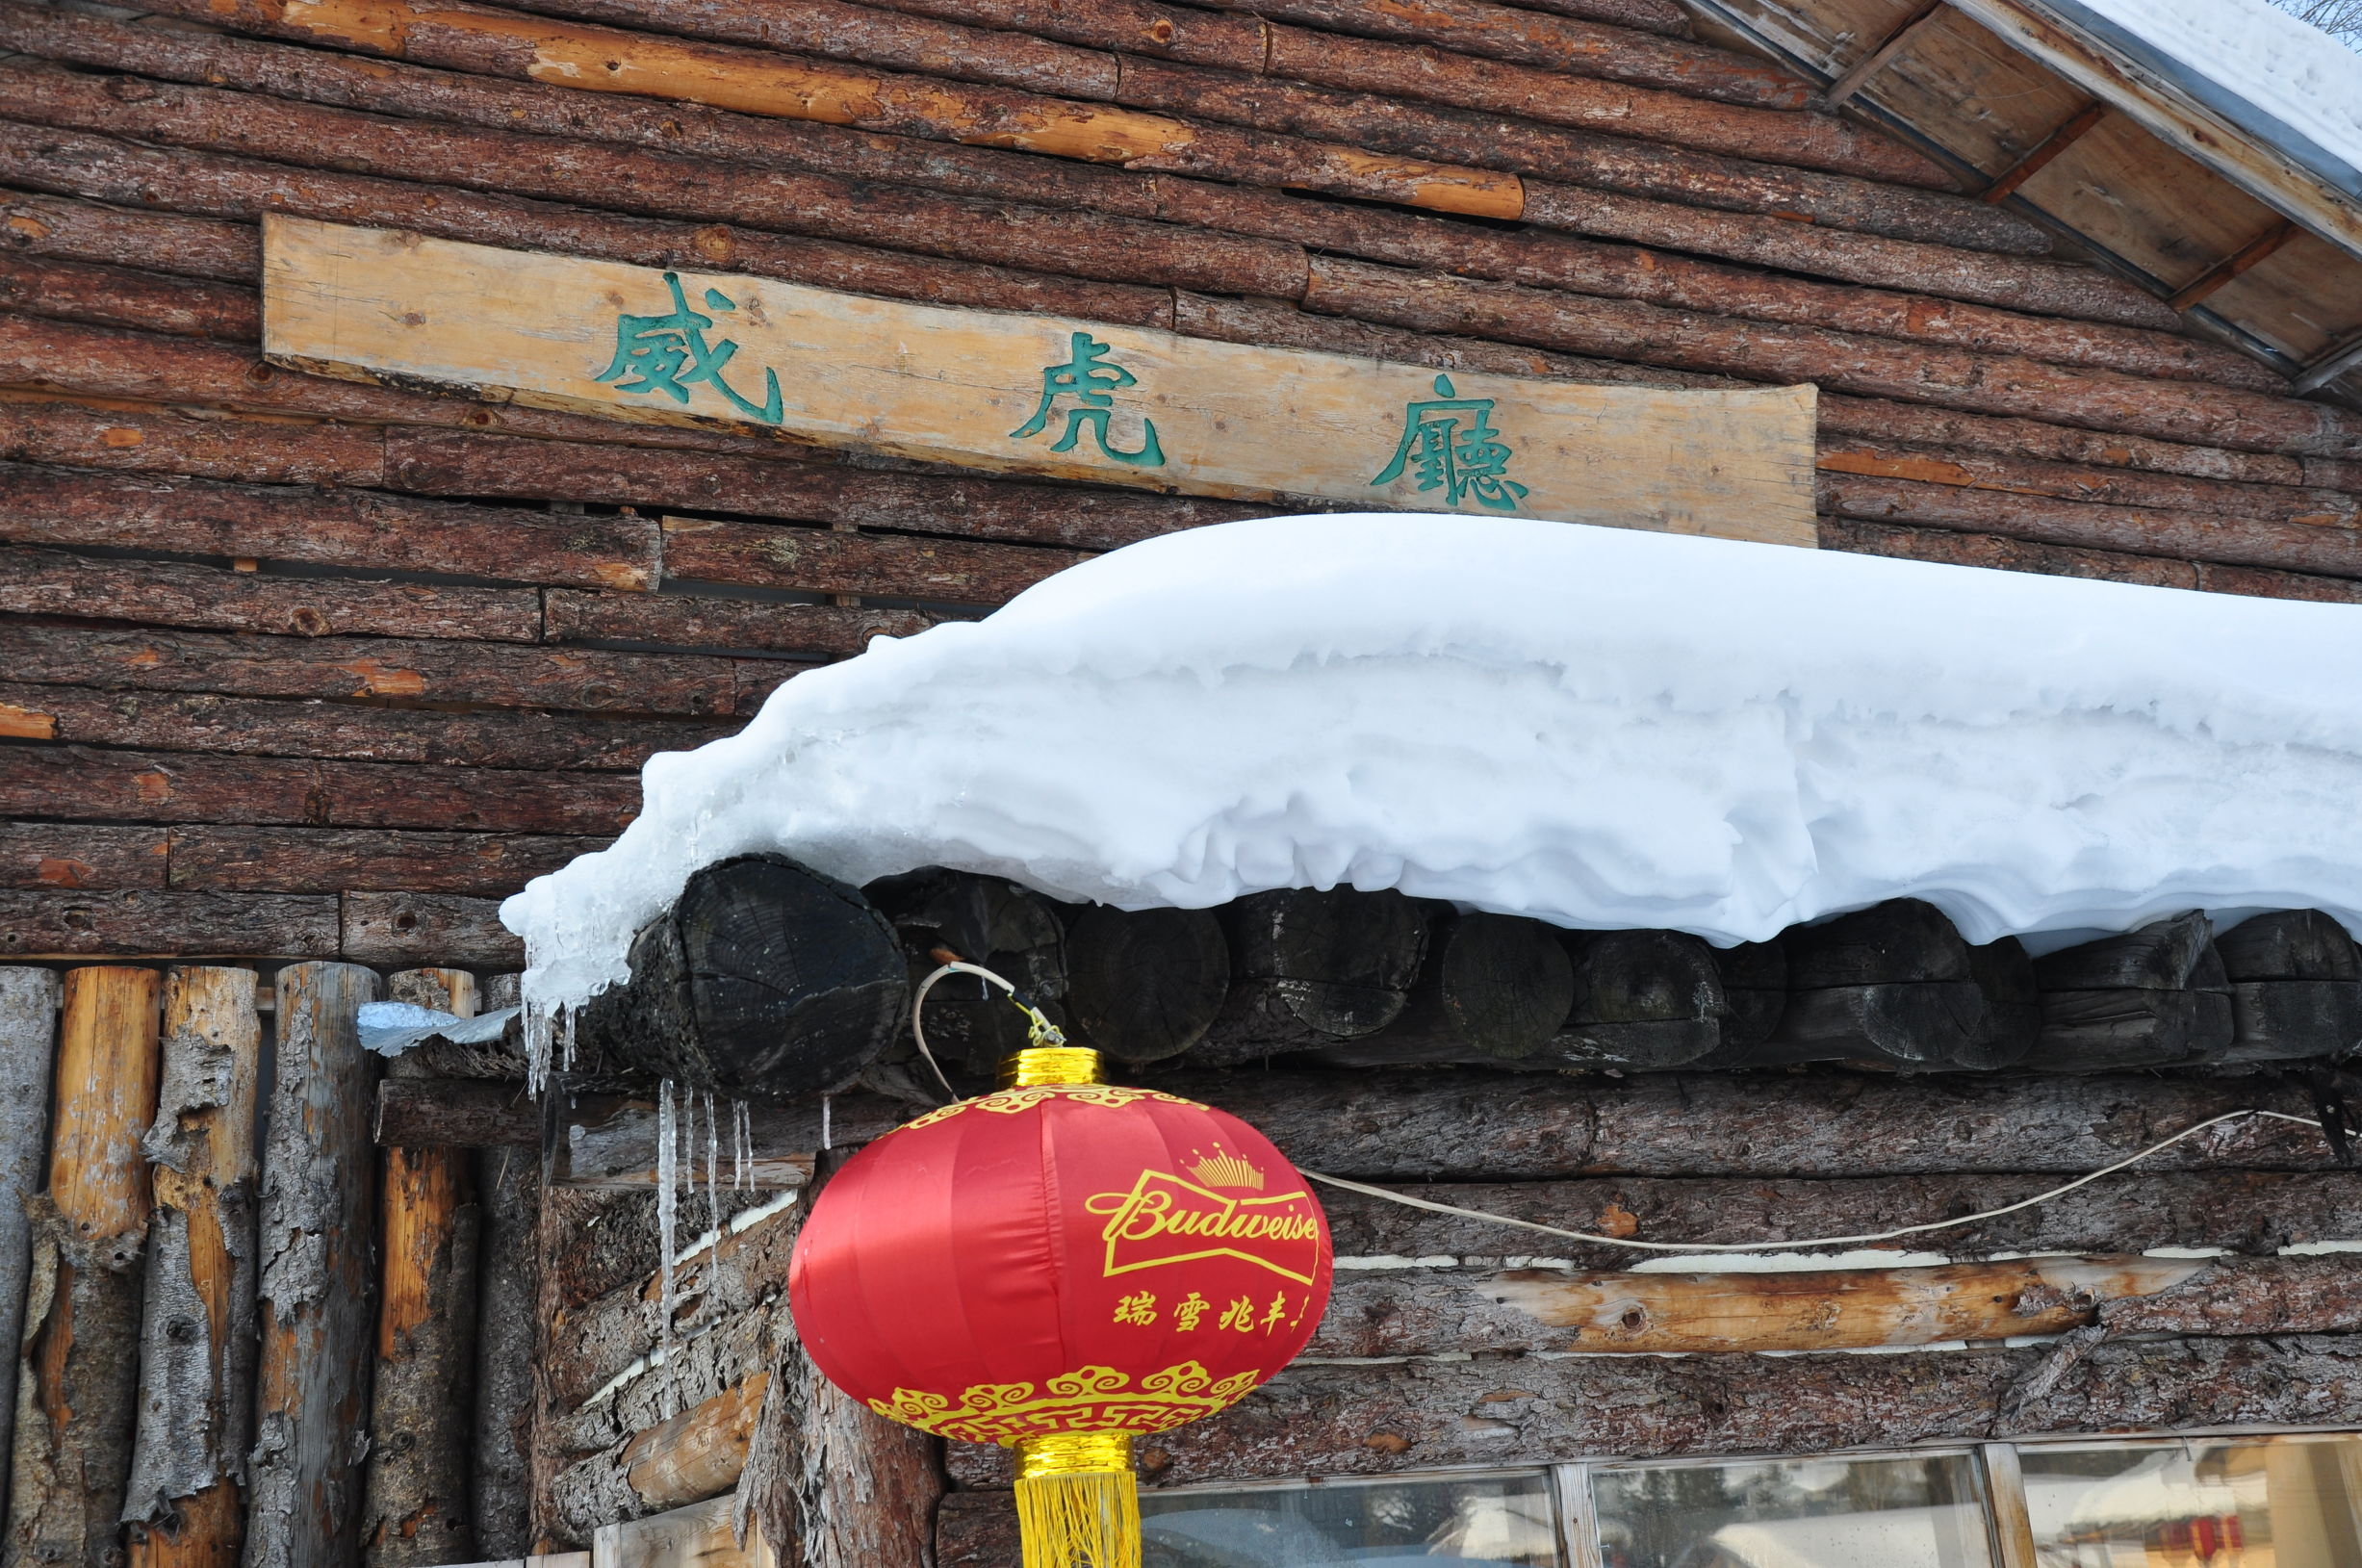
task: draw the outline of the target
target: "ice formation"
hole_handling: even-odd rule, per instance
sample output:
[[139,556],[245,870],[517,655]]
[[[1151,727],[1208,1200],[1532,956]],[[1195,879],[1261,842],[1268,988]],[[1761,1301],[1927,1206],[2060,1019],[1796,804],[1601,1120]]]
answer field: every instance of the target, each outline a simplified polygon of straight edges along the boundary
[[793,680],[737,735],[646,765],[644,812],[613,846],[537,880],[502,909],[528,945],[527,995],[545,1014],[625,977],[628,941],[702,863],[776,849],[853,884],[935,863],[1008,876],[1064,900],[1202,908],[1272,887],[1384,888],[1583,928],[1672,927],[1727,944],[1896,895],[1932,899],[1971,937],[2123,929],[2179,910],[2320,907],[2362,930],[2362,608],[2250,599],[1537,521],[1368,513],[1279,518],[1200,528],[1128,547],[1045,580],[982,622],[943,625]]

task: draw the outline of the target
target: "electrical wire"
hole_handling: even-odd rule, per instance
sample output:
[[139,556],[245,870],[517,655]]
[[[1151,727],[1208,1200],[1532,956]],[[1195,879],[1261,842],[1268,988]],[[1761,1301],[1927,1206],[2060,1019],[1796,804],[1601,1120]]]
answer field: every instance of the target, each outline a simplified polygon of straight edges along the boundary
[[1415,1208],[1604,1246],[1669,1253],[1747,1252],[1876,1243],[1969,1225],[2045,1203],[2101,1178],[2122,1170],[2172,1145],[2221,1124],[2245,1118],[2261,1118],[2323,1129],[2319,1120],[2260,1109],[2244,1109],[2214,1117],[2152,1144],[2124,1159],[2049,1190],[2007,1205],[1963,1217],[1856,1235],[1734,1243],[1672,1243],[1642,1241],[1580,1231],[1454,1206],[1304,1169],[1301,1174],[1328,1185]]
[[[952,1101],[961,1098],[926,1041],[920,1014],[927,994],[937,982],[955,973],[970,974],[1000,988],[1013,1003],[1028,1019],[1029,1044],[1056,1046],[1065,1044],[1064,1033],[1038,1009],[1023,999],[1013,983],[988,968],[954,958],[945,962],[922,980],[911,1001],[911,1027],[917,1048]],[[940,949],[936,956],[945,956]]]

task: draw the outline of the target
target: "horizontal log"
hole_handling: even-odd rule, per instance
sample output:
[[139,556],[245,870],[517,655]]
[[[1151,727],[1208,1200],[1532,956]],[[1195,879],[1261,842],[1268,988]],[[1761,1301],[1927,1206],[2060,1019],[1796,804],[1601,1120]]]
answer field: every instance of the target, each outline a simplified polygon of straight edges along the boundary
[[2144,553],[2330,576],[2362,576],[2362,530],[2148,507],[2108,505],[1913,480],[1823,472],[1816,484],[1818,502],[1823,512],[1862,521],[1901,523],[2026,538],[2039,543]]
[[[1515,177],[1375,156],[1352,147],[1285,142],[1124,109],[1087,105],[992,87],[954,85],[937,78],[904,76],[735,47],[548,20],[477,5],[437,5],[429,13],[403,3],[357,27],[273,0],[242,0],[230,13],[211,13],[203,0],[170,0],[172,12],[271,37],[316,40],[431,65],[710,105],[717,108],[827,121],[892,134],[984,143],[1092,162],[1136,164],[1268,184],[1292,184],[1407,204],[1513,218],[1520,201]],[[1062,93],[1084,85],[1060,81]],[[432,26],[409,25],[428,13]]]
[[[2216,1263],[2132,1255],[2028,1259],[1913,1268],[1713,1273],[1417,1271],[1342,1275],[1307,1353],[1315,1358],[1422,1355],[1452,1352],[1676,1354],[1886,1349],[2057,1334],[2099,1321],[2101,1309],[2166,1293],[2190,1300],[2163,1317],[2173,1333],[2249,1332],[2255,1306],[2292,1274],[2308,1282],[2301,1299],[2288,1301],[2275,1331],[2320,1333],[2362,1329],[2362,1270],[2351,1258],[2251,1259]],[[2214,1318],[2197,1302],[2219,1301]]]
[[529,648],[452,641],[327,637],[291,638],[165,630],[113,630],[0,621],[0,667],[20,682],[281,697],[370,698],[682,716],[725,715],[742,711],[732,660],[709,656]]
[[2311,475],[2324,460],[2231,450],[2092,430],[2029,418],[1990,416],[1884,398],[1855,397],[1824,390],[1818,404],[1821,434],[1831,442],[1909,442],[1919,446],[1970,450],[2037,460],[2132,469],[2245,483],[2295,486],[2333,486],[2332,480]]
[[663,546],[667,575],[678,579],[836,593],[882,595],[988,605],[1005,602],[1025,588],[1088,557],[1071,551],[900,536],[860,535],[830,530],[667,516],[663,520]]
[[[519,1098],[513,1087],[456,1079],[388,1079],[379,1089],[376,1136],[382,1146],[511,1146],[539,1143],[542,1125],[539,1109]],[[657,1125],[656,1108],[647,1100],[582,1094],[564,1122],[564,1172],[571,1185],[603,1189],[643,1189],[655,1184]],[[752,1154],[760,1187],[800,1186],[820,1143],[820,1106],[815,1102],[788,1106],[750,1102]],[[850,1092],[831,1099],[833,1142],[846,1145],[866,1142],[899,1125],[917,1110],[875,1094]]]
[[358,963],[385,965],[425,964],[478,967],[511,967],[524,963],[524,943],[499,922],[500,900],[433,893],[395,892],[350,892],[341,898],[340,945],[345,957]]
[[1990,534],[1869,523],[1824,517],[1818,527],[1820,548],[1965,565],[2246,595],[2334,603],[2362,603],[2362,585],[2351,580],[2143,555],[2064,548]]
[[0,822],[0,887],[76,889],[162,889],[166,885],[166,829],[142,827],[115,828],[50,822]]
[[2321,405],[2225,388],[2140,378],[2110,372],[2051,366],[2021,357],[1992,356],[1810,328],[1780,329],[1670,311],[1635,302],[1588,299],[1479,281],[1429,276],[1327,258],[1315,258],[1306,308],[1425,330],[1467,333],[1699,371],[1776,380],[1814,380],[1841,391],[2000,414],[2042,417],[2134,434],[2295,454],[2362,452],[2362,416]]
[[236,343],[257,343],[261,334],[260,298],[247,287],[32,256],[0,254],[0,306],[26,314]]
[[763,1373],[559,1473],[551,1483],[554,1526],[570,1539],[587,1541],[599,1527],[664,1511],[724,1493],[736,1483],[769,1374]]
[[2356,1266],[2350,1254],[2219,1264],[2172,1290],[2101,1302],[2094,1317],[2113,1335],[2155,1334],[2231,1335],[2309,1334],[2351,1329],[2356,1314],[2351,1296]]
[[45,889],[0,891],[0,951],[14,956],[269,956],[284,958],[334,958],[339,950],[338,901],[334,896],[251,895],[138,890],[86,892]]
[[262,275],[260,232],[252,226],[179,216],[156,214],[12,191],[0,196],[0,245],[27,254],[237,283],[257,283]]
[[451,712],[392,708],[339,702],[287,701],[159,691],[101,691],[75,685],[37,685],[0,681],[0,736],[97,746],[531,769],[635,770],[657,751],[688,750],[731,732],[736,726],[666,719],[620,719],[525,711]]
[[[1141,1455],[1142,1471],[1164,1484],[1478,1465],[1540,1464],[1585,1456],[1793,1453],[2072,1432],[2331,1423],[2362,1397],[2362,1342],[2352,1335],[2162,1340],[2099,1346],[2039,1395],[2020,1394],[2048,1352],[2043,1349],[1910,1351],[1885,1355],[1603,1357],[1289,1368],[1225,1414],[1159,1435]],[[953,1479],[967,1485],[1008,1485],[1005,1452],[958,1444],[948,1453]]]
[[19,393],[0,398],[0,461],[193,476],[268,484],[382,486],[384,481],[384,434],[381,426],[331,424],[289,417],[192,414],[120,401],[110,407]]
[[372,1135],[380,1147],[463,1147],[503,1149],[531,1147],[540,1144],[544,1120],[543,1104],[528,1094],[523,1083],[470,1079],[384,1079],[378,1084]]
[[[774,1352],[774,1319],[785,1317],[776,1304],[779,1293],[775,1284],[771,1301],[725,1318],[679,1327],[669,1353],[625,1369],[597,1398],[550,1421],[543,1432],[549,1452],[558,1455],[595,1454],[659,1427],[674,1414],[727,1395],[745,1381],[763,1373]],[[700,1218],[681,1221],[685,1230],[700,1228],[704,1204],[683,1205]],[[675,1303],[685,1320],[694,1310],[694,1301],[683,1298]]]
[[544,593],[544,634],[550,642],[612,641],[682,648],[776,651],[842,655],[860,653],[874,636],[910,636],[936,622],[930,613],[676,593],[647,594],[600,594],[552,588]]
[[654,588],[660,574],[658,529],[653,521],[635,518],[553,515],[545,510],[487,507],[335,488],[233,485],[214,480],[146,476],[84,474],[17,465],[0,465],[13,503],[0,523],[0,535],[23,543],[153,550],[166,540],[175,552],[254,559],[469,576],[532,582],[632,590]]
[[[205,825],[171,829],[167,885],[178,889],[266,892],[409,891],[501,897],[521,890],[529,879],[557,869],[578,855],[603,848],[609,840],[600,837],[379,830],[325,830]],[[146,886],[83,881],[80,886]]]
[[[172,562],[93,559],[65,553],[0,545],[0,612],[128,622],[151,626],[305,636],[358,633],[406,637],[447,637],[528,643],[540,640],[543,608],[537,591],[294,577]],[[0,534],[14,530],[13,524],[0,521]]]
[[1994,454],[1880,439],[1843,441],[1823,435],[1815,465],[1825,472],[2060,499],[2097,504],[2158,508],[2321,527],[2352,527],[2362,523],[2362,497],[2324,488],[2238,482]]
[[[1661,1243],[1745,1246],[1766,1252],[1830,1255],[1844,1248],[1796,1247],[1799,1237],[1866,1234],[1951,1220],[2018,1202],[2058,1185],[2056,1173],[1979,1173],[1809,1179],[1597,1177],[1564,1181],[1445,1184],[1420,1188],[1417,1195],[1455,1207],[1598,1234]],[[2293,1247],[2362,1240],[2362,1195],[2345,1173],[2150,1170],[2144,1166],[2014,1213],[1887,1243],[1963,1260],[2002,1254],[2103,1253],[2179,1248],[2268,1256]],[[1409,1207],[1348,1191],[1321,1190],[1338,1256],[1399,1266],[1494,1268],[1552,1265],[1587,1270],[1630,1268],[1633,1251]]]
[[[1348,1073],[1272,1071],[1159,1077],[1157,1087],[1227,1109],[1254,1123],[1300,1167],[1374,1180],[1543,1179],[1579,1174],[1823,1176],[2005,1171],[2089,1172],[2211,1117],[2247,1107],[2311,1116],[2310,1102],[2268,1078],[2160,1079],[2100,1075],[2030,1081],[1978,1075],[1911,1078],[1835,1072],[1782,1078],[1779,1096],[1765,1096],[1749,1077],[1664,1072],[1610,1081],[1450,1071]],[[2222,1126],[2144,1162],[2144,1170],[2194,1169],[2328,1170],[2326,1143],[2313,1130],[2253,1119]]]
[[207,756],[202,754],[110,751],[72,747],[0,746],[0,812],[98,821],[128,820],[469,830],[479,833],[611,834],[620,831],[639,810],[639,784],[629,776]]

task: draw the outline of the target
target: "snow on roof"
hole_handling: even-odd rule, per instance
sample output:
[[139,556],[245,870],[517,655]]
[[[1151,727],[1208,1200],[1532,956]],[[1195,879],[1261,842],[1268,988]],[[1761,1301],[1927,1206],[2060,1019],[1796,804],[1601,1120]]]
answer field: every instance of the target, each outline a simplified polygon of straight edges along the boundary
[[1207,527],[1136,544],[1046,579],[982,622],[942,625],[787,682],[740,734],[647,764],[645,810],[613,846],[535,881],[501,912],[529,946],[528,997],[545,1010],[624,978],[629,938],[706,862],[776,849],[854,884],[937,863],[1011,877],[1060,899],[1202,908],[1272,887],[1388,888],[1581,928],[1680,928],[1726,944],[1897,895],[1931,898],[1972,938],[2135,925],[2184,909],[2323,908],[2362,928],[2362,608],[2240,598],[1546,522],[1402,513],[1278,518]]
[[2182,90],[2266,146],[2274,146],[2348,195],[2362,200],[2362,57],[2329,35],[2263,0],[2045,0],[2050,9]]

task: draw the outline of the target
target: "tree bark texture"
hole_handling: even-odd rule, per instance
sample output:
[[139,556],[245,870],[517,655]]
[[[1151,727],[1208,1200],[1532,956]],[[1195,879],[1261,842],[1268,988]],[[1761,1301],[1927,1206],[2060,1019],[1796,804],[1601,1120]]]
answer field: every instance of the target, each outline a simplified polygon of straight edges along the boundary
[[535,1247],[540,1196],[540,1161],[533,1151],[494,1148],[475,1155],[475,1176],[483,1213],[476,1315],[474,1427],[469,1471],[477,1551],[492,1558],[521,1557],[530,1551],[529,1457],[535,1377],[543,1335],[537,1313],[538,1286]]
[[278,972],[276,1069],[262,1172],[262,1334],[257,1442],[251,1463],[246,1568],[347,1568],[358,1554],[377,1272],[368,1245],[376,1210],[368,1113],[375,1061],[360,1047],[353,1019],[359,1004],[376,999],[381,985],[373,972],[347,964],[297,964]]
[[758,1372],[743,1383],[725,1390],[669,1419],[658,1422],[557,1473],[550,1488],[554,1530],[563,1539],[586,1543],[599,1526],[642,1517],[720,1495],[735,1485],[746,1463],[748,1444],[770,1375]]
[[332,896],[248,895],[141,890],[90,891],[40,888],[0,891],[0,950],[11,956],[70,957],[107,955],[292,954],[332,956],[338,951],[338,900]]
[[145,1311],[140,1350],[140,1419],[125,1508],[133,1568],[236,1568],[244,1542],[242,1478],[253,1434],[257,1271],[257,1116],[262,1069],[262,1034],[253,970],[184,965],[168,972],[165,993],[163,1069],[156,1118],[145,1139],[157,1206],[147,1259]]
[[45,1200],[38,1206],[36,1254],[27,1301],[14,1428],[6,1563],[12,1568],[120,1568],[125,1494],[138,1410],[142,1251],[150,1216],[151,1189],[141,1143],[157,1108],[160,976],[153,970],[96,966],[67,972],[56,1061],[56,1094]]
[[55,971],[26,967],[0,967],[0,1452],[12,1452],[20,1356],[13,1350],[23,1336],[23,1317],[35,1246],[32,1212],[43,1186],[51,1097],[51,1072],[58,1034],[64,986]]

